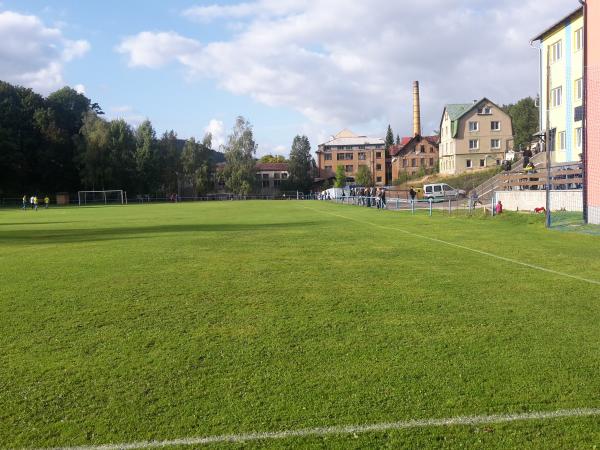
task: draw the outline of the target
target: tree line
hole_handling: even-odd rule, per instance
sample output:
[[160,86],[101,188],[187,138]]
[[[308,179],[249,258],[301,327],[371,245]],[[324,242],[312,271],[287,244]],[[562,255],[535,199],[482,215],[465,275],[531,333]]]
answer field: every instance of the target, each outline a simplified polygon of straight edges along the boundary
[[[243,117],[239,117],[221,152],[212,149],[212,135],[206,134],[200,142],[194,139],[180,140],[174,130],[166,131],[159,137],[148,119],[135,128],[122,119],[107,120],[100,106],[72,88],[65,87],[45,97],[30,89],[0,81],[0,195],[21,195],[25,193],[51,193],[90,190],[122,189],[131,194],[179,194],[204,195],[223,185],[231,193],[247,195],[259,189],[256,177],[256,145],[251,124]],[[289,159],[290,175],[285,188],[307,190],[311,188],[314,162],[310,154],[310,144],[305,136],[296,136]],[[217,163],[226,162],[224,170],[218,170]]]

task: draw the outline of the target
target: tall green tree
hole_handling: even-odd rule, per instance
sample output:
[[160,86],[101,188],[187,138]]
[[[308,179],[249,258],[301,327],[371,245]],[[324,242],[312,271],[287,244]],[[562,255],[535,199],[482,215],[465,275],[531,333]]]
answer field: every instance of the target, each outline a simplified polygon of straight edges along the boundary
[[105,189],[112,176],[112,169],[110,161],[109,146],[109,126],[107,122],[92,111],[88,111],[84,116],[81,131],[82,138],[79,153],[79,160],[81,169],[80,174],[82,183],[85,188],[95,190]]
[[386,153],[389,149],[389,148],[393,146],[395,141],[394,138],[394,134],[392,130],[391,125],[388,125],[385,142],[385,147]]
[[338,188],[342,188],[346,186],[346,176],[345,169],[343,165],[338,165],[336,168],[336,176],[334,184],[334,187]]
[[190,138],[185,144],[181,156],[181,164],[184,182],[192,187],[194,194],[204,194],[209,188],[209,183],[211,175],[211,165],[209,153],[210,149],[203,144],[197,143],[194,138]]
[[255,157],[257,146],[254,140],[253,135],[252,126],[247,120],[240,116],[238,117],[231,133],[228,137],[227,142],[224,147],[224,151],[227,165],[224,172],[226,188],[232,193],[240,195],[247,195],[252,192],[256,183],[255,172]]
[[180,187],[179,179],[182,173],[181,164],[180,153],[178,149],[178,143],[177,134],[172,130],[163,133],[158,143],[158,156],[160,188],[165,194],[180,193],[179,185]]
[[289,164],[289,178],[286,184],[289,190],[308,191],[311,189],[313,181],[312,172],[312,165],[311,146],[309,140],[306,136],[297,135],[293,141],[290,153]]
[[360,165],[357,171],[355,178],[356,182],[359,186],[368,187],[373,186],[373,179],[372,174],[367,165]]
[[155,130],[149,120],[145,120],[142,124],[139,125],[135,132],[136,147],[135,154],[136,167],[139,189],[144,193],[148,193],[156,190],[159,186],[158,143]]
[[515,104],[510,104],[502,107],[512,119],[514,139],[514,146],[516,150],[523,150],[534,140],[533,135],[538,131],[539,125],[539,111],[534,99],[529,96],[520,100]]
[[136,164],[135,159],[136,145],[135,136],[132,128],[124,119],[118,119],[110,122],[108,130],[108,147],[109,151],[111,172],[110,183],[105,189],[123,189],[131,192],[135,192],[136,172]]
[[273,155],[269,154],[261,157],[259,160],[260,163],[283,163],[287,162],[285,156],[281,155]]

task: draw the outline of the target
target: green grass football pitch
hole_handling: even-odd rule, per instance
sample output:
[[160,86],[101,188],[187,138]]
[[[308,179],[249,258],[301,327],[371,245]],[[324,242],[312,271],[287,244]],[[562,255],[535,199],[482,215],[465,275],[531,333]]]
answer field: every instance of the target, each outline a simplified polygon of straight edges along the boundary
[[[600,407],[600,237],[545,231],[540,217],[511,215],[492,219],[387,212],[319,202],[225,202],[15,211],[0,210],[0,448],[77,446],[295,430],[465,416],[500,415]],[[301,436],[236,443],[217,442],[215,447],[310,447],[359,448],[371,447],[588,448],[600,443],[600,415],[499,423],[424,427],[367,432]]]

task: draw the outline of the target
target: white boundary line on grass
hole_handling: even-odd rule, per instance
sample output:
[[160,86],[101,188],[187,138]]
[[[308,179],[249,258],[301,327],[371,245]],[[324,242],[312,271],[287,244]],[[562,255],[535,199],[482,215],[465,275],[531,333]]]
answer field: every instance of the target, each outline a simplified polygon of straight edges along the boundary
[[600,408],[580,408],[563,410],[495,415],[463,416],[451,418],[414,420],[364,425],[320,427],[273,432],[221,435],[203,437],[187,438],[159,441],[146,441],[116,444],[110,444],[93,446],[63,447],[44,450],[127,450],[149,448],[161,448],[175,446],[196,446],[221,443],[242,443],[251,441],[284,439],[298,437],[321,437],[329,435],[343,435],[431,427],[441,427],[475,425],[487,425],[523,421],[568,418],[600,416]]
[[348,217],[328,211],[319,210],[307,207],[306,208],[316,212],[322,212],[334,216],[379,228],[391,230],[403,233],[412,236],[453,247],[465,250],[487,256],[533,269],[572,279],[596,285],[600,285],[600,281],[586,278],[550,269],[540,266],[505,257],[481,250],[476,249],[424,235],[408,231],[395,227],[381,225]]

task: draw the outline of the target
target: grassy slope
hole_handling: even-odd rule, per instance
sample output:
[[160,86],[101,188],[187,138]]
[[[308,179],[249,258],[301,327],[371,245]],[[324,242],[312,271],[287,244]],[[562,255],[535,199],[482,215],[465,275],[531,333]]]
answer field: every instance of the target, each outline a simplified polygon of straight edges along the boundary
[[[0,441],[3,447],[72,445],[401,420],[419,418],[600,406],[600,293],[598,287],[402,234],[396,227],[594,279],[600,274],[600,241],[597,237],[546,232],[535,217],[508,216],[494,220],[411,216],[317,203],[255,203],[249,202],[29,211],[0,211],[0,349]],[[350,447],[414,445],[441,446],[577,446],[600,441],[600,418],[471,427],[416,430],[350,437],[290,440],[285,445]]]
[[475,188],[494,176],[499,173],[499,167],[487,170],[479,170],[452,176],[446,176],[438,174],[430,175],[422,179],[418,180],[409,181],[400,185],[399,189],[408,189],[412,186],[416,186],[421,187],[425,184],[442,183],[446,183],[455,188],[469,191]]

